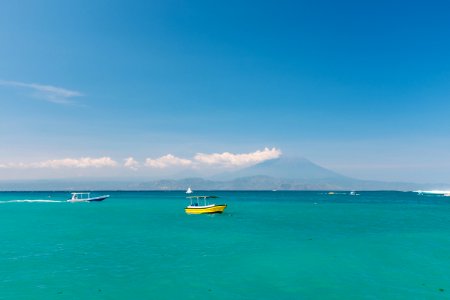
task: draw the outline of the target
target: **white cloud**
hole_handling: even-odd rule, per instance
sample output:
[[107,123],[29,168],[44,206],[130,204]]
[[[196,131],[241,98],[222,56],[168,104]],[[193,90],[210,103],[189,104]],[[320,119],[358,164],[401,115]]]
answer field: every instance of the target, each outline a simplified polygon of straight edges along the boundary
[[230,167],[246,166],[256,164],[268,160],[277,158],[282,154],[281,150],[274,148],[270,149],[266,147],[262,150],[258,150],[254,152],[248,153],[239,154],[235,154],[228,152],[208,154],[200,153],[196,154],[194,158],[197,162],[210,165],[220,165]]
[[32,89],[35,93],[35,96],[43,99],[50,102],[60,104],[70,104],[74,102],[70,98],[76,97],[83,96],[83,94],[77,91],[69,90],[64,88],[48,85],[44,85],[33,83],[25,83],[21,82],[13,81],[0,80],[0,85],[7,86]]
[[[144,164],[147,167],[161,169],[172,167],[191,167],[198,168],[210,166],[229,167],[240,167],[253,165],[268,160],[278,158],[281,154],[281,150],[274,148],[269,149],[267,147],[262,150],[254,151],[256,152],[236,154],[228,152],[207,154],[203,153],[197,153],[193,159],[188,159],[177,157],[171,154],[168,154],[155,159],[147,158]],[[29,163],[18,162],[20,163],[0,163],[0,169],[49,169],[72,168],[103,168],[122,167],[134,170],[138,170],[141,164],[132,157],[125,158],[122,165],[118,163],[109,156],[95,158],[89,157],[56,159]]]
[[16,163],[0,164],[0,168],[8,168],[10,169],[15,168],[24,169],[28,169],[35,168],[33,169],[50,168],[56,169],[59,168],[92,168],[113,167],[117,167],[117,162],[109,157],[92,158],[88,157],[83,157],[78,159],[72,158],[49,160],[41,162],[31,163]]
[[149,167],[156,168],[165,168],[175,166],[188,166],[192,165],[192,161],[190,160],[177,157],[170,154],[154,159],[146,158],[145,165]]
[[97,168],[106,167],[113,167],[117,166],[117,162],[109,157],[92,158],[88,157],[82,157],[84,158],[77,159],[69,158],[57,160],[49,160],[38,164],[37,167],[50,168],[70,167],[75,168],[84,168],[93,167]]
[[128,168],[132,170],[137,170],[139,166],[139,164],[133,157],[130,157],[126,158],[124,163],[124,167]]

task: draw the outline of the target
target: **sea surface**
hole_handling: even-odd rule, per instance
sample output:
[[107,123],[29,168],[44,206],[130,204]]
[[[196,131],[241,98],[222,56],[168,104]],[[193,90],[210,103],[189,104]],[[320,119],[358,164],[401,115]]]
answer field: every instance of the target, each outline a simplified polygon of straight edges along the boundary
[[105,192],[112,196],[101,203],[66,203],[69,193],[59,192],[0,192],[0,299],[288,299],[450,299],[450,197],[417,195],[411,192],[360,192],[355,196],[344,193],[329,195],[324,192],[231,192],[207,192],[221,197],[215,201],[229,204],[223,215],[186,215],[183,209],[187,203],[184,192]]

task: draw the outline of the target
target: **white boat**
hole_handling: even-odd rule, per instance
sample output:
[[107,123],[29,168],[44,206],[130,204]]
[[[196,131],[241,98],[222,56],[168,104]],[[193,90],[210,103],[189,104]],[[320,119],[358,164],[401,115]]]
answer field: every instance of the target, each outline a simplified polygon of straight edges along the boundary
[[77,192],[73,192],[75,193],[71,193],[72,195],[71,199],[68,199],[67,202],[95,202],[102,201],[111,196],[107,195],[104,195],[96,197],[91,197],[89,192],[81,192],[83,193]]
[[190,194],[193,193],[193,192],[190,187],[189,187],[186,192],[186,194]]

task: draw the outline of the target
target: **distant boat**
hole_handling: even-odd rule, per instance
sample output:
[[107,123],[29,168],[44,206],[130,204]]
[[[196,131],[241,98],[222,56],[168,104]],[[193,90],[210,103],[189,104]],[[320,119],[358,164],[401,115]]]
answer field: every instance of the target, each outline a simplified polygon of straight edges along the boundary
[[193,193],[193,192],[190,187],[189,187],[186,192],[186,194],[190,194]]
[[96,197],[90,197],[90,193],[86,192],[80,193],[81,192],[77,192],[75,193],[71,193],[72,195],[71,199],[68,199],[67,202],[95,202],[102,201],[111,196],[107,195],[104,195]]
[[190,201],[190,205],[189,205],[185,208],[185,212],[188,214],[209,214],[222,213],[227,206],[226,204],[209,204],[207,199],[215,198],[219,198],[216,196],[189,196],[191,197],[186,197],[191,200]]

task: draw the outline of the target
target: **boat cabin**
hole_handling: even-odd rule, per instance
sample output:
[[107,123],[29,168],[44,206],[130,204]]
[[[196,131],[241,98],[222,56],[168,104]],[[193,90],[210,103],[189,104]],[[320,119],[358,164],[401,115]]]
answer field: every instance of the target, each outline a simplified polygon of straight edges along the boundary
[[76,192],[72,193],[71,192],[72,196],[71,200],[78,200],[82,201],[80,200],[90,199],[90,193],[88,192],[77,192],[75,193]]
[[216,196],[191,196],[186,198],[190,199],[190,207],[206,206],[210,205],[209,204],[207,199],[212,199],[219,198]]

